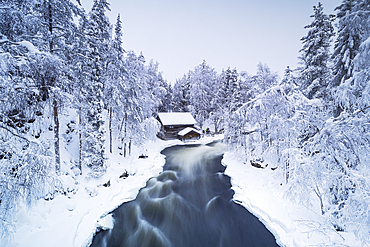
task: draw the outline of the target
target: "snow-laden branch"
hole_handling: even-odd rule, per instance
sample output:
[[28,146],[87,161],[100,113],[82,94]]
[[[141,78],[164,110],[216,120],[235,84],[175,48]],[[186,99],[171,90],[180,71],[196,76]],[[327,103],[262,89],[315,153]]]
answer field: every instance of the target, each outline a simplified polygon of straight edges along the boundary
[[27,142],[27,146],[30,146],[28,145],[32,142],[31,141],[24,137],[13,132],[13,131],[6,127],[1,124],[0,127],[1,128],[5,130],[14,136],[15,136],[24,140]]
[[361,112],[365,113],[365,109],[366,110],[370,108],[370,106],[368,106],[362,109],[360,109],[354,112],[353,115],[357,114]]

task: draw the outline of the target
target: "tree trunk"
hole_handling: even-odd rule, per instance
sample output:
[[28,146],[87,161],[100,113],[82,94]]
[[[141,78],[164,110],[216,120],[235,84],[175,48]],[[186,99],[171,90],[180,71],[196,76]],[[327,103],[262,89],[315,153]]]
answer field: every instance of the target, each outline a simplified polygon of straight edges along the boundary
[[125,113],[125,117],[124,120],[125,118],[124,127],[124,141],[125,139],[124,148],[124,157],[126,157],[126,148],[127,132],[127,117],[128,119],[127,113]]
[[[55,159],[56,173],[59,174],[60,172],[60,155],[59,134],[59,128],[58,107],[58,103],[55,95],[54,94],[53,104],[53,108],[54,128],[54,139]],[[48,3],[48,9],[49,13],[48,18],[48,24],[51,37],[53,33],[53,29],[52,10],[52,6],[50,0]],[[52,36],[51,38],[49,44],[50,53],[53,54],[53,45]],[[53,84],[55,83],[50,83]]]
[[79,130],[78,128],[79,134],[79,156],[78,167],[80,171],[80,175],[82,175],[82,123],[81,112],[81,108],[79,108]]
[[313,188],[314,191],[317,196],[318,196],[320,203],[321,214],[323,215],[325,214],[323,202],[322,196],[319,189],[317,184],[316,183],[316,188]]
[[[53,33],[52,16],[52,6],[49,0],[48,7],[49,15],[48,22],[49,30],[51,37]],[[52,36],[49,43],[50,54],[51,53],[52,55],[53,51],[53,41]]]
[[[286,169],[285,167],[286,171],[286,183],[288,183],[289,175],[289,164],[290,166],[289,162],[290,156],[288,151],[288,161],[286,163]],[[288,132],[288,139],[290,140],[290,132]],[[290,149],[290,142],[289,143],[289,151]]]
[[110,153],[112,153],[113,146],[112,141],[112,107],[110,107],[109,122],[109,130],[110,146]]
[[214,119],[214,130],[215,128],[214,132],[217,133],[218,133],[218,127],[219,121],[216,117],[216,119]]
[[59,136],[59,127],[58,108],[58,103],[56,99],[54,98],[53,102],[54,122],[54,145],[55,153],[56,171],[58,175],[60,172],[60,155]]
[[289,153],[288,155],[288,160],[285,165],[285,173],[286,185],[288,183],[289,177]]
[[129,152],[129,156],[131,156],[131,141],[132,143],[131,139],[130,139],[128,147]]

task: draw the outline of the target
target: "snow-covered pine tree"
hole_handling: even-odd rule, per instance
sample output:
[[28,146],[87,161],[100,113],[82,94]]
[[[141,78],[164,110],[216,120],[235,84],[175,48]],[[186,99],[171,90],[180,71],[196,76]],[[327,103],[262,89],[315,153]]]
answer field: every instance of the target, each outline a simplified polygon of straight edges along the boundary
[[237,103],[241,104],[240,93],[240,88],[238,80],[238,73],[236,69],[231,70],[230,67],[225,71],[222,71],[220,78],[223,81],[219,82],[224,84],[223,89],[224,87],[225,93],[224,91],[225,96],[224,107],[228,108],[227,109],[227,115],[233,111],[235,111],[237,107]]
[[108,19],[104,13],[109,9],[109,3],[105,0],[95,0],[89,15],[88,23],[86,32],[89,51],[87,55],[88,59],[88,64],[87,64],[89,76],[86,86],[88,108],[86,114],[86,122],[85,135],[83,147],[85,164],[90,167],[91,167],[93,176],[100,176],[105,170],[105,131],[103,111],[104,111],[104,91],[108,61],[107,57],[109,49],[109,44],[111,37],[111,26]]
[[173,100],[172,102],[173,89],[171,85],[172,84],[167,83],[166,81],[162,81],[163,84],[162,84],[166,91],[166,92],[162,99],[162,105],[159,107],[158,112],[171,112],[173,108]]
[[124,68],[124,57],[125,51],[123,47],[122,36],[123,38],[122,27],[122,23],[120,18],[120,14],[118,14],[117,19],[115,26],[115,35],[110,48],[111,50],[109,58],[108,73],[110,78],[107,82],[105,88],[105,97],[106,99],[109,117],[108,122],[109,120],[109,141],[110,153],[113,153],[113,128],[114,130],[113,122],[115,117],[114,115],[114,111],[120,111],[119,106],[120,106],[119,95],[118,95],[121,91],[119,90],[119,86],[124,79],[126,72]]
[[228,113],[227,103],[229,100],[227,96],[227,91],[226,74],[225,70],[222,70],[221,74],[217,76],[216,80],[215,81],[214,92],[213,97],[211,101],[211,106],[210,119],[212,122],[214,126],[214,132],[218,132],[226,119],[227,119]]
[[182,79],[176,79],[174,84],[173,87],[173,93],[171,103],[172,107],[172,111],[177,112],[181,112],[180,101],[181,103],[182,95],[181,84],[180,80]]
[[[82,174],[82,167],[83,159],[82,155],[83,143],[83,136],[86,119],[86,115],[88,107],[87,96],[87,86],[89,79],[90,70],[88,64],[88,58],[89,50],[88,41],[86,33],[87,28],[88,24],[88,18],[84,10],[82,10],[80,18],[78,27],[75,33],[74,40],[72,44],[72,50],[70,54],[73,58],[71,61],[71,69],[73,73],[73,81],[71,84],[71,90],[70,90],[73,95],[73,101],[71,102],[74,108],[77,109],[78,117],[78,130],[79,152],[78,162],[76,162],[76,167],[79,171],[80,174]],[[75,173],[78,173],[77,169]]]
[[158,71],[159,63],[152,60],[145,66],[145,76],[148,93],[150,93],[150,98],[153,103],[155,108],[155,112],[166,112],[168,108],[169,86],[168,84],[163,77],[161,72]]
[[[40,81],[41,89],[43,93],[43,101],[49,98],[53,105],[53,109],[52,113],[53,117],[55,164],[56,162],[56,170],[59,174],[60,166],[60,160],[59,115],[61,102],[63,98],[62,93],[70,88],[70,83],[69,79],[71,76],[67,76],[70,72],[68,67],[72,64],[71,49],[74,38],[74,34],[77,28],[74,22],[74,18],[80,15],[81,12],[77,6],[69,0],[64,1],[48,0],[43,0],[39,5],[35,5],[36,9],[40,14],[41,19],[40,23],[41,25],[39,30],[42,34],[43,39],[37,44],[40,50],[48,52],[60,60],[60,64],[65,64],[65,68],[63,69],[55,67],[59,71],[51,71],[52,67],[48,66],[49,62],[45,64],[47,67],[44,72],[55,74]],[[58,77],[55,76],[59,73]]]
[[[343,0],[342,4],[336,7],[337,15],[336,13],[338,33],[335,43],[333,57],[334,61],[333,78],[330,85],[336,106],[335,116],[338,116],[345,108],[342,98],[344,96],[342,91],[337,87],[343,84],[348,84],[347,80],[353,76],[354,70],[354,65],[353,60],[358,53],[361,43],[368,38],[369,32],[369,27],[368,23],[369,19],[370,7],[367,0]],[[346,88],[345,86],[340,88]]]
[[187,75],[184,75],[184,76],[178,79],[176,79],[176,81],[173,87],[173,111],[176,112],[187,112],[189,111],[190,99],[190,84]]
[[245,71],[241,71],[240,74],[239,78],[240,82],[241,92],[243,100],[243,102],[247,102],[255,97],[256,91],[255,93],[254,83],[252,83],[254,77],[250,75]]
[[125,75],[124,80],[120,80],[118,85],[118,105],[120,110],[116,113],[119,120],[118,126],[118,130],[120,141],[119,148],[123,152],[120,154],[126,157],[131,154],[131,148],[132,144],[140,143],[142,139],[141,123],[144,118],[143,106],[147,107],[154,104],[150,102],[150,96],[143,93],[146,89],[144,74],[144,58],[142,55],[138,56],[132,51],[128,51],[124,61]]
[[282,80],[280,83],[280,85],[286,94],[288,94],[294,90],[297,89],[298,85],[297,84],[298,79],[295,74],[295,70],[294,72],[288,65],[287,67],[284,71],[284,75]]
[[299,70],[301,79],[301,90],[309,99],[316,98],[327,98],[327,89],[330,73],[329,64],[330,52],[329,50],[332,37],[334,34],[334,30],[332,23],[334,17],[324,14],[323,10],[323,6],[319,1],[318,5],[313,7],[314,14],[310,16],[314,19],[311,24],[304,27],[308,30],[308,34],[300,39],[304,47],[300,50],[301,55],[300,58],[302,66]]
[[358,54],[354,60],[354,69],[356,73],[353,78],[353,82],[349,88],[342,90],[349,90],[348,94],[354,95],[347,99],[347,105],[345,105],[346,109],[350,112],[354,112],[359,111],[367,112],[370,106],[370,62],[370,37],[361,44],[360,49]]
[[229,89],[228,96],[230,100],[230,104],[229,108],[230,112],[232,112],[236,110],[242,105],[243,101],[239,76],[239,75],[235,67],[231,72],[228,82],[229,82]]
[[209,118],[209,114],[211,110],[211,101],[213,97],[213,87],[215,83],[216,77],[216,73],[214,69],[207,65],[206,61],[203,61],[200,65],[196,66],[194,70],[191,74],[190,85],[190,99],[191,111],[193,115],[197,121],[200,125],[201,128],[205,120]]
[[241,78],[242,94],[245,102],[247,102],[255,98],[260,94],[272,87],[278,84],[278,77],[277,73],[271,71],[267,64],[263,64],[260,62],[257,66],[257,71],[256,75],[250,77],[247,73],[243,72]]
[[123,47],[123,43],[122,39],[123,35],[122,28],[122,23],[121,19],[120,14],[118,14],[115,26],[115,35],[113,41],[113,47],[116,53],[115,55],[117,56],[116,59],[121,61],[123,60],[123,56],[125,52],[124,48]]
[[257,91],[258,93],[262,93],[272,87],[278,84],[278,76],[276,72],[272,72],[270,68],[269,68],[267,64],[263,64],[260,62],[257,66],[257,71],[255,79],[256,79],[256,83]]

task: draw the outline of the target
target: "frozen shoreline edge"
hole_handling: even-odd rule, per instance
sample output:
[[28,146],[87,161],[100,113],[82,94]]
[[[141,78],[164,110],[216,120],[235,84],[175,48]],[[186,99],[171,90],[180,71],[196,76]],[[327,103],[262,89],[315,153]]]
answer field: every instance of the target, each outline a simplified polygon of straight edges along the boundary
[[[162,169],[157,173],[153,172],[149,172],[147,177],[145,175],[145,183],[151,178],[156,177],[163,171],[163,167],[165,163],[165,156],[161,154],[161,151],[165,149],[173,146],[182,145],[184,146],[197,144],[206,145],[215,141],[219,141],[223,140],[223,135],[219,135],[212,137],[208,137],[202,138],[198,140],[194,140],[187,142],[183,142],[179,140],[175,140],[163,141],[163,145],[156,149],[156,155],[153,159],[154,166],[148,171],[157,171],[158,169]],[[140,183],[135,189],[135,194],[134,198],[127,198],[119,203],[110,208],[103,213],[97,221],[100,219],[102,219],[108,215],[114,210],[123,204],[132,200],[135,199],[140,190],[146,185],[144,183],[143,187]],[[80,236],[75,235],[74,246],[87,247],[91,245],[93,238],[95,235],[95,231],[88,236],[82,237],[85,240],[80,244],[76,243],[76,239],[81,238]],[[96,229],[99,226],[95,224],[94,228]],[[156,162],[159,158],[162,162]]]

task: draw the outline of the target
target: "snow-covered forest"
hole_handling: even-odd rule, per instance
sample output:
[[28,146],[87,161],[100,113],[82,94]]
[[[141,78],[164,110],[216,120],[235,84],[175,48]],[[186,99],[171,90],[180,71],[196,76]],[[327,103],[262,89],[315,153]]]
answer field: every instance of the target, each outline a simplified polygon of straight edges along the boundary
[[[155,138],[158,126],[157,121],[152,117],[154,112],[164,110],[168,93],[168,85],[158,70],[158,64],[152,61],[146,62],[144,56],[131,51],[125,51],[122,45],[122,27],[119,15],[116,23],[112,26],[105,14],[109,9],[109,3],[104,0],[96,0],[88,13],[79,5],[69,1],[25,1],[2,1],[0,5],[0,92],[1,96],[0,117],[0,235],[8,235],[11,215],[23,199],[30,207],[38,198],[53,197],[55,193],[65,193],[59,181],[59,175],[70,174],[74,176],[81,175],[85,166],[90,177],[98,177],[105,173],[107,162],[107,153],[120,153],[123,157],[130,156],[132,145],[139,146],[147,140]],[[61,150],[61,143],[66,143]]]
[[218,72],[204,61],[171,84],[164,79],[156,61],[146,61],[145,55],[125,50],[123,46],[123,27],[119,15],[112,25],[106,15],[111,5],[105,0],[94,0],[91,10],[85,11],[79,2],[50,0],[5,0],[0,3],[0,235],[6,239],[13,228],[12,217],[19,205],[25,204],[32,208],[37,200],[51,200],[57,195],[68,194],[59,177],[67,175],[76,178],[83,175],[93,179],[103,176],[107,170],[109,154],[118,154],[124,159],[131,155],[133,147],[139,147],[155,138],[160,126],[154,116],[159,112],[191,112],[201,128],[222,134],[231,151],[248,166],[252,165],[274,169],[276,186],[286,186],[286,198],[321,213],[337,230],[354,232],[363,243],[370,242],[370,63],[370,0],[343,0],[335,10],[337,15],[326,15],[322,3],[313,6],[312,22],[305,26],[308,35],[301,37],[300,64],[298,68],[287,68],[282,79],[265,64],[258,63],[256,75],[230,67]]
[[[312,22],[306,26],[307,35],[301,38],[302,46],[300,59],[301,66],[293,70],[287,68],[281,81],[270,79],[268,72],[256,80],[245,80],[240,76],[239,84],[252,94],[245,98],[241,107],[231,114],[225,124],[225,138],[229,145],[248,165],[252,163],[263,167],[268,166],[276,170],[276,186],[283,185],[288,187],[286,195],[288,199],[301,203],[324,215],[338,231],[353,231],[365,244],[370,242],[370,178],[369,173],[370,155],[370,127],[369,123],[370,111],[369,91],[370,87],[369,75],[370,45],[369,33],[370,1],[360,1],[344,0],[336,9],[336,16],[325,15],[321,3],[313,7]],[[312,195],[321,207],[313,208]]]

